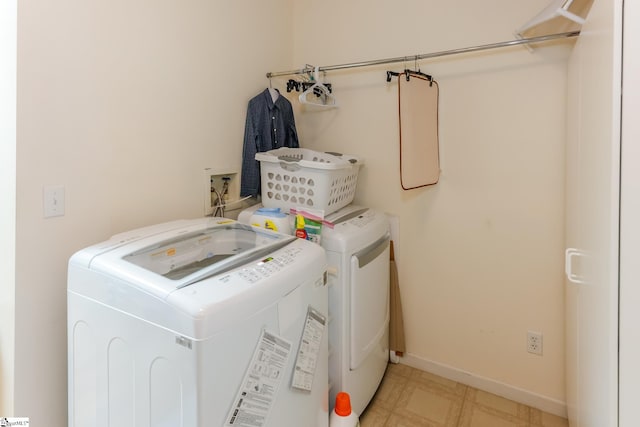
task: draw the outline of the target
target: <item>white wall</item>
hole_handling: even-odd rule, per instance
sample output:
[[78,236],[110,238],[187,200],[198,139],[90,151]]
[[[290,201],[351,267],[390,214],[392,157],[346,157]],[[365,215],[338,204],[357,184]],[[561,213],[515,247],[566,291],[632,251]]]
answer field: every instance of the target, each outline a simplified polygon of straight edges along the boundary
[[[55,2],[22,1],[18,10],[17,219],[15,413],[30,418],[34,425],[66,426],[66,262],[73,252],[123,230],[162,221],[203,215],[202,180],[204,167],[230,169],[240,166],[247,101],[267,86],[266,71],[271,68],[291,66],[291,8],[288,0],[266,2],[203,0],[189,2],[126,0],[89,2],[66,0]],[[66,216],[43,219],[42,192],[45,185],[64,185],[66,189]]]
[[[397,87],[385,82],[385,69],[402,70],[405,64],[329,72],[326,80],[332,83],[341,108],[333,110],[298,109],[297,121],[302,144],[309,148],[340,151],[365,157],[356,201],[400,216],[400,231],[398,258],[408,351],[407,363],[478,385],[559,414],[564,414],[564,350],[563,345],[564,151],[567,59],[570,43],[537,49],[533,55],[522,47],[422,62],[421,70],[434,75],[440,86],[439,116],[441,180],[435,187],[402,192],[398,172]],[[299,67],[306,63],[322,66],[418,54],[510,40],[514,29],[532,17],[546,2],[515,3],[508,0],[447,2],[409,0],[399,5],[361,0],[348,2],[324,1],[322,10],[335,11],[328,20],[317,19],[315,1],[296,1],[294,63]],[[526,353],[526,330],[541,331],[544,335],[544,353],[542,357]]]
[[0,3],[0,207],[0,285],[0,416],[9,416],[13,415],[14,353],[15,273],[15,229],[16,189],[16,63],[17,33],[17,1],[11,0]]

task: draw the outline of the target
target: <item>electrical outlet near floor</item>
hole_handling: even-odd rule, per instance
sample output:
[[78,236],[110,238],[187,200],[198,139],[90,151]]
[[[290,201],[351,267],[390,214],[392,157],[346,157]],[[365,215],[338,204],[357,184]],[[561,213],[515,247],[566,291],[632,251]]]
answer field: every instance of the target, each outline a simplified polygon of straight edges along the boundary
[[527,351],[533,354],[542,355],[543,341],[543,336],[541,332],[529,331],[527,333]]

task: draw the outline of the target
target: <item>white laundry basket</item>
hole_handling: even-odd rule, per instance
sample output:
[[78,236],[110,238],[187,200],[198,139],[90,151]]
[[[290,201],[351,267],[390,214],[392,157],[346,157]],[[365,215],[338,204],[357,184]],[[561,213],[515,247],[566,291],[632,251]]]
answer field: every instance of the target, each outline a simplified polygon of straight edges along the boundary
[[324,210],[325,216],[351,203],[354,198],[359,168],[362,163],[357,157],[335,153],[326,153],[300,148],[280,148],[272,151],[257,153],[254,158],[261,162],[261,188],[262,202],[265,207],[278,207],[285,210],[301,207]]

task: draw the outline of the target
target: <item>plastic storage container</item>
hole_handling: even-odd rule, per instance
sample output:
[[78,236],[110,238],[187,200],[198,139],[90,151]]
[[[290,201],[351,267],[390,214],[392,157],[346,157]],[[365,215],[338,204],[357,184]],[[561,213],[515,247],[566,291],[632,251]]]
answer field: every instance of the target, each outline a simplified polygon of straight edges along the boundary
[[261,162],[261,188],[262,202],[265,207],[278,207],[285,209],[304,207],[323,210],[326,215],[335,211],[351,203],[355,195],[359,168],[362,163],[360,159],[353,156],[336,153],[324,153],[302,148],[281,148],[255,154],[255,159]]
[[349,394],[345,392],[339,392],[336,396],[336,400],[334,410],[331,412],[329,420],[329,427],[358,427],[360,426],[358,414],[352,411]]
[[285,234],[292,234],[291,216],[281,212],[280,208],[263,208],[256,209],[256,211],[250,218],[250,224],[275,231]]

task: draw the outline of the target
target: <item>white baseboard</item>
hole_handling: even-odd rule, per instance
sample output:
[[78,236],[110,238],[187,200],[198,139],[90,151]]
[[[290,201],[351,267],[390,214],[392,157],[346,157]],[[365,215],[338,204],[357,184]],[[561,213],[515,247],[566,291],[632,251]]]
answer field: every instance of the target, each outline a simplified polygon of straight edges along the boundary
[[421,358],[410,353],[406,353],[400,360],[400,363],[418,369],[500,396],[567,419],[567,410],[565,402],[554,399],[488,378],[484,377],[433,361]]

